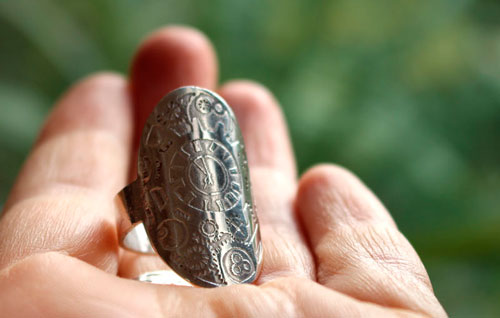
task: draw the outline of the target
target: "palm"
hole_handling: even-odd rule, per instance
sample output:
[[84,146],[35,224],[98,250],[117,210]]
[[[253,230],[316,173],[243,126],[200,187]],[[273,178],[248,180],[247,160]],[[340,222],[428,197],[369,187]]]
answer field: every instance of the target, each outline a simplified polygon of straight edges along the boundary
[[426,272],[412,247],[399,232],[385,208],[352,174],[338,167],[324,165],[312,169],[297,182],[294,160],[282,115],[276,102],[264,88],[249,82],[229,82],[218,90],[233,108],[240,123],[247,149],[264,248],[262,273],[256,286],[242,285],[213,289],[203,289],[151,285],[119,277],[134,277],[143,272],[165,266],[157,257],[138,256],[119,249],[116,236],[117,214],[111,198],[127,183],[134,160],[140,129],[153,106],[168,91],[182,85],[196,85],[216,90],[217,75],[215,56],[208,41],[196,31],[182,28],[168,28],[155,33],[143,44],[134,61],[129,85],[119,75],[105,74],[93,76],[76,85],[61,100],[48,121],[11,194],[0,223],[0,304],[7,316],[135,316],[142,317],[210,315],[219,316],[354,316],[412,314],[443,316],[444,312],[434,296]]

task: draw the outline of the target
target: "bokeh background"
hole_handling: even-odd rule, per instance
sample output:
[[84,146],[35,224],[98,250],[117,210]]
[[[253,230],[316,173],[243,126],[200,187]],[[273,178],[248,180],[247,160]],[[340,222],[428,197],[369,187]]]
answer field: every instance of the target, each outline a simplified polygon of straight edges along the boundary
[[422,258],[432,279],[436,294],[452,317],[500,317],[500,58],[500,0],[365,0],[299,1],[285,0],[263,1],[221,0],[144,1],[122,0],[65,1],[61,0],[13,1],[1,0],[0,6],[0,204],[5,201],[8,191],[47,113],[58,96],[74,81],[92,72],[105,69],[127,73],[130,59],[142,37],[154,29],[165,24],[185,24],[197,27],[207,34],[215,44],[220,60],[222,81],[234,78],[249,78],[263,83],[272,89],[282,104],[289,123],[300,170],[320,162],[334,162],[352,169],[379,195]]

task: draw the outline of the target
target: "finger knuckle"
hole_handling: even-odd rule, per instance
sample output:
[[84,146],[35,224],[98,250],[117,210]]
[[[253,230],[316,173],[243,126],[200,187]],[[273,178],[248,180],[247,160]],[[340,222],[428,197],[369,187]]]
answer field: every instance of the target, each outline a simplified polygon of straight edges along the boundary
[[299,189],[318,188],[328,188],[335,187],[348,181],[357,180],[358,178],[351,172],[345,168],[338,165],[330,164],[320,164],[313,167],[306,172],[302,177],[300,181]]
[[[173,53],[182,53],[184,57],[190,58],[194,56],[197,57],[203,52],[211,48],[211,43],[204,33],[192,27],[181,25],[171,25],[155,31],[147,36],[140,48],[137,57],[154,53],[158,53],[157,48],[163,53],[170,54],[173,50]],[[158,44],[162,44],[159,47]]]

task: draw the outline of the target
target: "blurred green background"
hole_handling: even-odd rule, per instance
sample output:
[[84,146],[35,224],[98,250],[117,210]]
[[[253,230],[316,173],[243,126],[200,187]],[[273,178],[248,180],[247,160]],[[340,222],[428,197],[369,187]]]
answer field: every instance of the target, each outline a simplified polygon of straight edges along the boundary
[[280,100],[289,123],[300,170],[319,162],[336,162],[356,172],[381,198],[423,259],[431,277],[437,296],[452,317],[500,317],[500,246],[499,242],[500,210],[500,0],[425,0],[241,1],[237,0],[141,1],[124,0],[74,1],[37,0],[33,1],[0,1],[0,203],[5,201],[9,189],[52,103],[72,82],[94,71],[109,69],[126,73],[135,48],[147,33],[162,25],[175,23],[195,26],[207,34],[215,44],[220,60],[222,81],[233,78],[250,78],[268,85]]

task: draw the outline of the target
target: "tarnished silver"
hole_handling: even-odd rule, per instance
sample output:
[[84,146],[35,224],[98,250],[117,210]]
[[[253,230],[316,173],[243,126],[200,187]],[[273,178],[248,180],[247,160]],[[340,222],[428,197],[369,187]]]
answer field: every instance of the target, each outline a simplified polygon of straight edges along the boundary
[[[120,227],[122,245],[131,250],[144,253],[157,253],[180,276],[195,285],[206,287],[213,287],[252,282],[258,277],[262,255],[262,249],[257,218],[252,199],[249,173],[243,141],[234,113],[220,96],[206,89],[190,86],[176,89],[165,96],[149,116],[142,133],[138,157],[138,178],[120,192],[118,197],[124,221]],[[158,274],[147,273],[141,276],[150,280]]]

